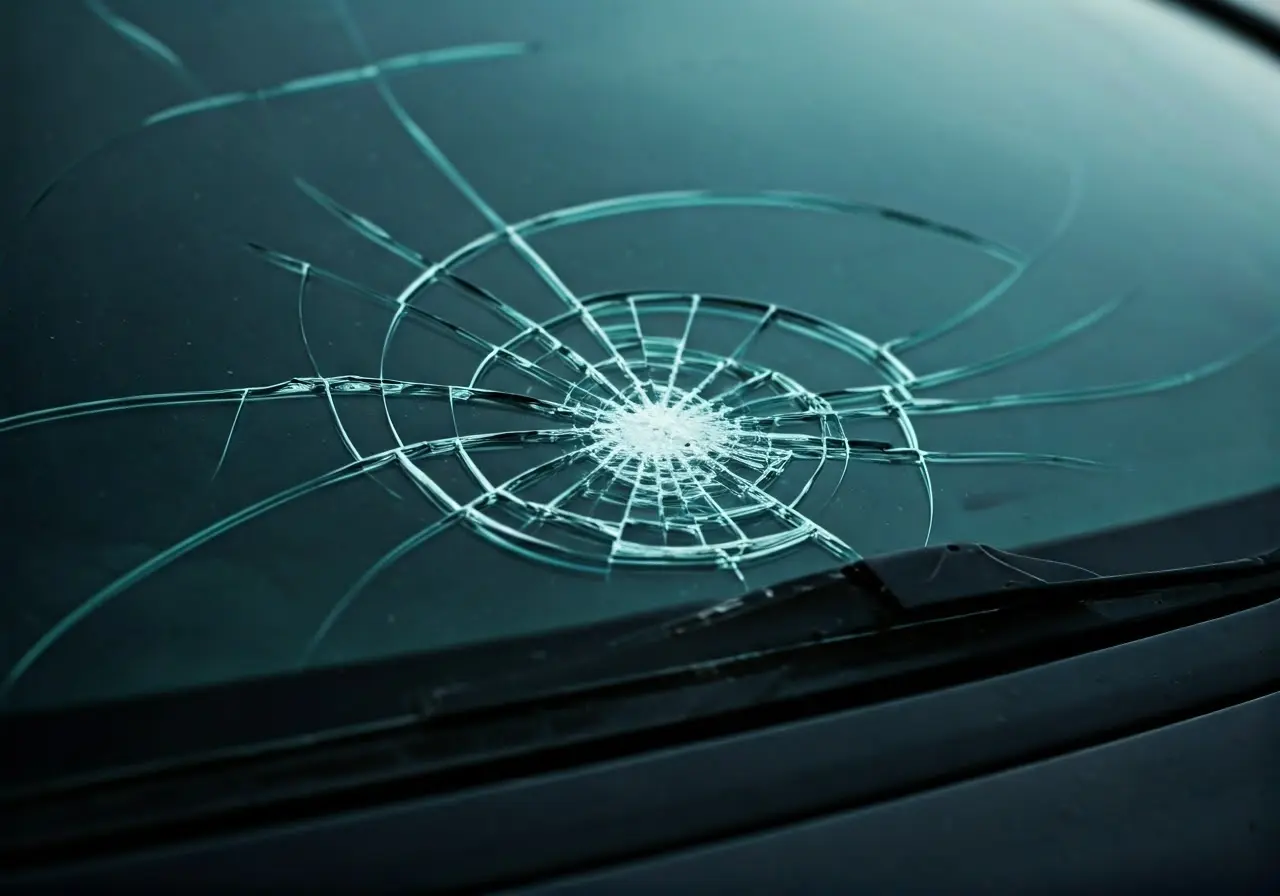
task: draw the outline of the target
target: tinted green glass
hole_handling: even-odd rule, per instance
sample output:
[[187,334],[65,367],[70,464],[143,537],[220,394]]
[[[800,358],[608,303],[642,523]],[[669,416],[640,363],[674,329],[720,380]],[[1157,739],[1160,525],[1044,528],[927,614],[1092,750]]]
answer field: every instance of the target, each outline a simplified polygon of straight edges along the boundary
[[1280,480],[1279,309],[1280,76],[1264,56],[1170,8],[1145,2],[649,0],[627,4],[585,0],[306,0],[7,4],[0,13],[13,50],[3,214],[0,434],[6,526],[0,648],[6,706],[46,705],[180,687],[565,626],[667,604],[714,599],[873,553],[957,539],[1010,547],[1128,523],[1271,486]]

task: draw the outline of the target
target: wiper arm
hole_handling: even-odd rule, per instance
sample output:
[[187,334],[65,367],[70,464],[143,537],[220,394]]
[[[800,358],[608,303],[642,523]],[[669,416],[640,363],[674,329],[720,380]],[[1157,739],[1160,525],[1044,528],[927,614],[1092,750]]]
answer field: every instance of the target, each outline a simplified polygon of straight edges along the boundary
[[223,817],[228,828],[261,818],[266,806],[322,805],[332,792],[404,796],[402,780],[412,776],[419,788],[444,787],[445,780],[504,780],[512,768],[535,768],[538,756],[580,757],[590,743],[606,755],[738,731],[996,675],[1267,603],[1280,597],[1280,550],[1226,563],[1117,576],[1100,576],[1075,566],[968,543],[870,558],[841,569],[775,586],[621,639],[595,644],[581,655],[547,657],[544,672],[468,685],[414,689],[411,712],[371,730],[348,730],[163,765],[9,795],[0,808],[23,821],[0,847],[0,859],[36,862],[65,848],[90,852],[130,832],[199,831]]
[[869,602],[880,626],[1034,605],[1038,607],[1139,596],[1162,589],[1238,581],[1280,573],[1280,547],[1259,555],[1223,562],[1118,575],[1101,575],[1073,564],[1007,551],[974,542],[921,548],[866,558],[848,566],[759,589],[662,625],[665,635],[683,635],[705,628],[724,625],[786,606],[789,613],[802,614],[805,606],[832,610],[840,603]]
[[543,670],[482,682],[427,699],[431,716],[543,700],[571,700],[612,691],[640,693],[683,687],[699,679],[749,676],[769,669],[794,674],[799,666],[815,664],[870,680],[890,675],[900,666],[937,667],[981,663],[992,655],[1055,644],[1070,653],[1252,607],[1280,595],[1280,549],[1228,562],[1121,575],[1100,575],[1078,566],[977,544],[954,544],[871,557],[845,567],[780,583],[662,623],[652,624],[573,654],[549,658]]

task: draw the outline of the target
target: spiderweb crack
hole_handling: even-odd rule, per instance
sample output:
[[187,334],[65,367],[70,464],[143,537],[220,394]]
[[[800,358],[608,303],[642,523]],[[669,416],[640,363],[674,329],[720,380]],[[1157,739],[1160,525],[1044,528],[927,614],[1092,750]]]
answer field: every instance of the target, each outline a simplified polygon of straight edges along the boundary
[[[44,409],[0,419],[0,433],[77,418],[149,408],[225,404],[235,411],[214,475],[220,472],[246,404],[293,399],[322,399],[351,460],[341,467],[270,496],[186,537],[89,597],[44,633],[10,668],[0,686],[0,701],[71,628],[146,578],[215,538],[306,495],[385,469],[396,469],[442,516],[381,556],[334,604],[299,660],[306,663],[370,583],[413,550],[454,526],[536,562],[601,574],[623,567],[722,570],[745,585],[748,567],[811,543],[843,563],[859,558],[855,546],[812,519],[811,500],[830,500],[853,464],[899,464],[915,468],[928,508],[920,539],[930,541],[934,514],[933,466],[953,464],[1026,464],[1088,469],[1100,466],[1087,458],[1003,451],[957,452],[923,447],[914,424],[918,417],[1127,398],[1179,388],[1222,371],[1265,343],[1167,377],[1089,388],[956,400],[930,395],[934,390],[1022,362],[1101,323],[1125,301],[1120,296],[1054,332],[1004,353],[945,370],[918,373],[906,361],[911,350],[965,326],[1010,291],[1036,259],[979,235],[899,209],[828,196],[784,191],[734,192],[688,189],[611,197],[508,222],[473,186],[398,99],[391,78],[433,66],[520,57],[534,48],[518,41],[442,48],[385,59],[375,59],[344,0],[333,5],[361,64],[246,92],[207,92],[166,44],[95,0],[88,7],[118,34],[176,74],[200,98],[149,115],[132,134],[185,117],[359,84],[372,87],[407,139],[488,223],[488,230],[435,261],[308,181],[294,179],[301,194],[356,235],[417,270],[399,293],[388,295],[335,271],[256,243],[248,247],[263,261],[296,276],[299,331],[313,371],[277,384],[126,396]],[[714,207],[769,209],[791,214],[870,218],[943,238],[999,261],[1008,270],[995,286],[951,316],[917,332],[879,341],[834,321],[745,296],[622,290],[585,296],[577,295],[533,246],[539,235],[623,216]],[[322,375],[301,318],[309,286],[321,281],[389,314],[378,371],[372,375]],[[776,329],[839,353],[876,376],[876,385],[815,392],[785,370],[756,359],[752,351],[766,332]],[[466,382],[432,383],[394,379],[386,374],[389,349],[403,327],[421,327],[480,356]],[[541,321],[462,276],[467,264],[500,247],[510,248],[563,305],[563,311]],[[359,396],[380,401],[395,443],[376,453],[361,453],[348,433],[341,407]],[[455,430],[451,436],[416,442],[401,437],[392,408],[399,402],[435,402],[448,409]],[[505,339],[490,340],[422,304],[430,286],[442,286],[507,329]],[[493,477],[478,459],[486,452],[520,453],[535,444],[560,446],[557,454],[504,477]],[[461,425],[458,410],[492,406],[529,417],[529,427],[473,432]],[[699,343],[698,325],[714,319],[745,324],[746,336],[726,354]],[[475,496],[465,499],[424,470],[424,460],[453,457],[471,480]],[[552,397],[538,397],[487,385],[500,370]],[[866,421],[887,421],[898,434],[895,442],[856,437]],[[680,336],[660,335],[654,320],[684,315]],[[834,466],[840,475],[824,496],[814,495],[819,473]],[[68,176],[64,173],[34,200],[24,219]],[[1056,226],[1055,239],[1072,221],[1074,197]]]

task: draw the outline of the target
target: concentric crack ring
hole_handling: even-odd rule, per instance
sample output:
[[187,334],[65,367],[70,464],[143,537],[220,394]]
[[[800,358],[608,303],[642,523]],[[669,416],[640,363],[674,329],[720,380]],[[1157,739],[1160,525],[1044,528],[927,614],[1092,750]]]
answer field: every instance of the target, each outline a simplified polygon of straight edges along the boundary
[[[740,567],[813,540],[841,559],[856,559],[857,551],[802,512],[801,501],[829,502],[852,461],[925,463],[904,405],[912,399],[908,386],[913,376],[889,348],[840,326],[773,305],[734,297],[652,292],[604,294],[583,299],[578,309],[540,323],[528,323],[488,353],[472,374],[469,389],[481,388],[499,368],[512,369],[536,385],[558,388],[557,411],[572,424],[545,434],[567,446],[555,463],[526,467],[503,483],[483,473],[483,461],[466,447],[479,433],[456,428],[457,445],[474,483],[488,499],[462,513],[470,527],[545,560],[603,570],[615,565],[698,565],[730,569],[741,577]],[[751,350],[766,329],[785,328],[841,352],[877,373],[884,384],[845,393],[843,411],[784,372],[751,359]],[[721,355],[700,348],[691,334],[702,316],[736,320],[746,332],[733,352]],[[902,434],[902,445],[849,436],[857,417],[895,420]],[[571,329],[601,335],[603,343],[593,359],[567,348]],[[683,318],[683,332],[676,337],[646,333],[645,322],[658,315]],[[826,463],[838,464],[842,470],[824,495],[812,494],[817,477]],[[577,379],[560,378],[545,361],[556,357]],[[804,475],[787,476],[795,461],[808,461]],[[430,478],[424,469],[408,460],[420,478]],[[532,361],[525,356],[532,347],[541,353]],[[473,394],[459,389],[455,402]]]

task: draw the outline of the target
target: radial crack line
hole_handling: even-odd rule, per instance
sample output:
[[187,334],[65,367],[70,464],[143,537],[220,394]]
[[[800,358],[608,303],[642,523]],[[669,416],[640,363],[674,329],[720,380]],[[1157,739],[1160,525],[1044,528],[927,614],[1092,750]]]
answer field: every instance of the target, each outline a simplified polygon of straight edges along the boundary
[[[745,554],[751,543],[750,538],[733,517],[710,493],[687,462],[681,457],[678,461],[684,466],[693,484],[719,517],[720,525],[729,528],[739,538],[735,547],[740,554]],[[721,561],[745,588],[746,579],[737,560],[722,546],[719,551]],[[696,517],[692,517],[696,536],[704,546],[708,544],[703,532],[702,528]],[[683,485],[677,477],[673,478],[679,498],[687,510],[689,504],[683,493]]]
[[[990,558],[999,562],[998,558],[1014,558],[1019,560],[1030,561],[1034,565],[1049,565],[1063,567],[1084,573],[1091,578],[1103,578],[1100,574],[1093,570],[1078,565],[1063,561],[1021,554],[1016,552],[995,548],[985,545],[979,545],[979,550]],[[1040,581],[1044,580],[1023,569],[1014,567],[1016,571]],[[1005,565],[1012,565],[1005,561]]]
[[[820,442],[820,452],[813,470],[793,500],[787,503],[794,508],[809,494],[828,458],[826,438]],[[850,457],[848,441],[843,432],[842,424],[839,428],[841,436],[836,440],[841,447],[843,462],[842,468],[835,488],[840,487],[846,474]],[[824,432],[827,432],[827,419],[832,412],[819,406],[815,412]],[[773,446],[772,437],[774,433],[766,433],[762,436],[766,442]],[[786,456],[788,461],[794,458],[794,454],[788,449]]]
[[[623,478],[632,462],[636,463],[636,479],[631,482],[633,493],[637,486],[646,461],[645,455],[625,457],[617,468],[609,468],[599,467],[589,475],[589,479],[594,479],[597,472],[607,472],[608,480],[595,497],[588,514],[594,514],[607,493],[608,489]],[[625,524],[625,519],[616,524],[611,523],[603,524],[610,534],[613,541],[621,537],[621,530]]]
[[918,414],[955,414],[1020,407],[1062,405],[1087,401],[1116,399],[1154,394],[1193,384],[1226,370],[1257,352],[1280,336],[1280,330],[1276,330],[1249,347],[1186,372],[1163,377],[1106,386],[1048,392],[998,395],[984,399],[966,400],[915,398],[903,405],[906,409]]
[[731,354],[718,361],[700,382],[682,397],[677,406],[682,406],[691,398],[701,396],[703,390],[718,376],[725,371],[737,368],[740,360],[765,330],[770,322],[774,319],[778,311],[778,305],[770,305],[762,316],[758,319],[749,332],[740,342]]
[[[494,498],[506,494],[505,489],[512,487],[510,483],[524,483],[522,474],[518,474],[502,486],[493,484],[474,461],[463,445],[465,437],[459,437],[458,441],[460,446],[459,457],[464,466],[476,481],[484,493]],[[575,450],[552,460],[556,465],[554,469],[557,470],[574,462],[584,453],[589,452],[593,446],[589,445],[585,448]],[[588,428],[569,430],[574,439],[594,439],[594,431]],[[614,471],[614,478],[621,474],[617,471]],[[512,495],[513,500],[521,500]],[[589,473],[586,480],[592,478]]]
[[[571,389],[573,384],[549,370],[542,368],[510,350],[504,345],[497,345],[438,315],[412,305],[400,305],[394,300],[356,282],[306,261],[251,242],[248,248],[268,263],[299,277],[320,279],[350,291],[356,295],[393,308],[396,316],[403,314],[420,324],[433,326],[455,338],[458,342],[485,354],[486,359],[493,358],[546,385],[561,390]],[[522,337],[518,335],[507,341],[508,345]]]
[[977,300],[939,323],[916,332],[890,341],[885,347],[892,351],[900,352],[923,345],[953,331],[974,318],[1001,298],[1051,249],[1059,243],[1077,216],[1082,192],[1080,178],[1074,171],[1070,179],[1067,200],[1056,220],[1050,236],[1045,245],[1031,259],[1016,264],[1013,272]]
[[[855,441],[849,439],[844,427],[844,421],[825,400],[816,397],[809,399],[809,403],[818,405],[818,410],[823,414],[820,424],[825,437],[833,424],[836,431],[842,464],[839,475],[823,506],[827,506],[842,486],[852,459],[852,451]],[[829,443],[824,439],[821,447],[822,453],[819,459],[819,466],[814,473],[802,494],[807,493],[816,480],[822,464],[826,463]]]
[[629,378],[638,396],[647,404],[650,400],[640,381],[621,352],[588,309],[545,260],[521,235],[509,225],[504,223],[504,233],[509,242],[560,299],[576,312],[593,337],[611,356],[621,372]]
[[[527,238],[542,232],[566,226],[630,214],[689,208],[738,207],[773,208],[821,213],[852,217],[877,217],[966,244],[999,261],[1012,265],[1022,264],[1022,253],[969,231],[886,206],[849,200],[821,194],[769,190],[746,192],[733,192],[704,189],[691,189],[632,194],[598,200],[541,213],[512,225],[513,230]],[[456,254],[468,256],[484,250],[475,244],[495,242],[501,239],[501,234],[489,234],[459,249]]]
[[990,451],[957,452],[933,450],[926,450],[921,453],[929,461],[933,463],[988,465],[1042,465],[1095,470],[1107,469],[1110,465],[1092,459],[1049,453]]
[[[450,182],[486,219],[495,230],[504,229],[506,224],[462,175],[440,148],[407,112],[388,84],[381,70],[375,68],[370,79],[386,107],[415,144]],[[334,5],[343,27],[357,52],[368,64],[372,64],[373,57],[363,33],[355,19],[346,0],[334,0]]]
[[[449,47],[381,59],[355,69],[320,74],[291,80],[275,87],[213,95],[185,65],[177,54],[162,41],[139,26],[113,12],[100,0],[85,0],[87,8],[125,39],[161,62],[182,79],[187,89],[202,98],[165,108],[146,117],[136,126],[116,134],[93,150],[76,159],[48,183],[20,214],[18,224],[23,225],[75,171],[88,161],[127,138],[161,123],[254,101],[268,101],[284,96],[305,94],[369,80],[377,74],[401,72],[423,67],[523,55],[535,48],[529,43],[500,42]],[[7,249],[0,252],[0,265],[7,256]]]
[[995,371],[1039,354],[1094,326],[1115,312],[1133,293],[1128,293],[1096,309],[1088,314],[1042,338],[1026,345],[1001,354],[982,362],[960,366],[920,376],[908,384],[912,389],[921,390],[961,381]]
[[[204,404],[239,403],[243,400],[244,387],[188,392],[147,394],[89,401],[26,412],[0,419],[0,433],[12,431],[32,426],[106,413],[138,409]],[[295,381],[291,380],[283,383],[259,387],[249,387],[249,400],[263,400],[308,397],[314,394],[312,389],[305,386],[295,388]]]
[[[14,686],[39,659],[70,630],[113,599],[197,548],[238,527],[297,499],[396,463],[411,472],[416,482],[434,482],[412,463],[412,458],[441,456],[457,449],[465,454],[465,448],[498,447],[524,443],[537,437],[552,442],[583,436],[573,430],[542,430],[538,431],[485,433],[463,438],[454,437],[413,443],[366,456],[269,496],[227,516],[187,537],[121,576],[82,602],[53,625],[19,658],[0,683],[0,704],[6,701]],[[558,456],[547,464],[562,463],[575,452]],[[526,471],[513,479],[519,481],[532,476],[532,471]],[[436,485],[437,494],[451,501]],[[588,445],[578,451],[590,450]]]
[[[802,400],[815,399],[853,409],[861,409],[881,399],[886,383],[881,383],[871,386],[860,386],[814,392],[799,388],[789,388],[784,391],[763,396],[744,402],[734,408],[739,411],[754,410],[774,404],[791,404]],[[888,378],[888,385],[909,388],[916,375],[905,369],[902,377],[893,376]],[[776,374],[771,371],[770,376],[776,380]],[[764,384],[756,383],[752,388]]]
[[634,296],[628,296],[628,304],[633,324],[635,329],[637,342],[640,351],[643,364],[646,372],[650,372],[652,368],[648,353],[640,317]]
[[896,352],[902,352],[925,344],[953,331],[972,320],[1005,295],[1020,281],[1027,268],[1020,266],[976,300],[936,325],[922,329],[914,333],[891,340],[887,343],[886,348]]
[[[202,85],[187,68],[179,56],[164,42],[133,22],[115,13],[101,0],[84,0],[87,9],[128,42],[162,64],[166,69],[180,78],[188,90],[197,93],[204,92]],[[43,187],[18,215],[17,226],[19,232],[42,205],[83,165],[100,154],[119,144],[127,137],[147,127],[145,122],[139,127],[134,127],[117,133],[102,142],[90,152],[75,158]],[[0,266],[6,261],[10,247],[0,248]]]
[[[759,421],[760,425],[773,427],[805,423],[819,422],[828,415],[835,415],[844,420],[880,420],[893,419],[896,413],[892,408],[857,406],[845,409],[828,402],[829,411],[810,409],[768,415],[752,416]],[[800,396],[791,395],[792,400]],[[734,408],[735,413],[742,409]]]
[[236,410],[223,447],[210,480],[216,479],[222,469],[229,451],[237,425],[249,394],[249,389],[244,389],[241,394],[241,400],[237,403]]
[[830,449],[842,450],[845,448],[856,449],[868,455],[881,455],[894,449],[891,443],[878,440],[851,439],[807,433],[760,433],[761,437],[771,444],[776,443],[784,444],[788,450],[803,459],[814,459],[827,456]]
[[[357,579],[332,607],[313,635],[299,660],[299,665],[304,666],[309,663],[316,650],[339,620],[374,579],[419,546],[465,517],[468,513],[487,501],[491,501],[500,489],[513,489],[519,487],[517,483],[535,481],[540,473],[551,474],[591,449],[587,446],[545,462],[511,477],[501,486],[495,487],[465,504],[456,504],[439,520],[413,534],[384,554]],[[415,476],[420,476],[443,500],[451,501],[448,495],[414,465],[409,464]],[[542,541],[546,547],[554,549],[555,545]]]
[[[297,304],[297,314],[300,338],[315,376],[324,381],[324,393],[332,421],[349,455],[355,460],[364,456],[356,447],[347,429],[337,408],[330,382],[322,373],[318,362],[312,349],[306,329],[304,308],[307,286],[310,279],[311,266],[306,262],[299,277]],[[402,496],[387,484],[378,479],[373,473],[368,473],[369,478],[396,500],[402,500]],[[215,478],[221,468],[231,441],[231,432],[214,474]],[[237,410],[237,420],[245,402],[241,402]],[[235,419],[231,425],[234,433]]]
[[365,65],[296,78],[270,87],[223,93],[166,108],[147,117],[143,123],[144,127],[179,118],[253,102],[263,102],[291,96],[302,95],[371,81],[380,75],[463,62],[496,59],[524,55],[533,49],[531,44],[514,42],[494,42],[450,47],[383,58]]
[[847,327],[794,310],[788,309],[781,314],[777,324],[780,328],[797,333],[810,340],[833,347],[837,350],[861,360],[890,382],[899,383],[907,381],[911,372],[891,349],[890,345],[879,343]]
[[[797,310],[774,305],[766,306],[764,314],[767,320],[761,322],[757,317],[759,304],[737,298],[699,294],[702,305],[736,318],[752,317],[758,325],[770,323],[799,334],[805,338],[827,345],[863,361],[892,382],[905,382],[911,377],[908,368],[883,345],[852,329]],[[630,294],[629,298],[639,304],[654,305],[657,311],[685,310],[691,294],[666,291],[654,293]],[[615,293],[594,294],[585,304],[591,307],[610,301]],[[758,334],[748,334],[747,345],[738,347],[744,351]],[[735,357],[741,357],[741,352],[735,352]]]
[[[710,401],[728,404],[731,398],[736,398],[738,394],[745,393],[772,383],[776,377],[776,373],[771,370],[762,370],[728,389],[713,395],[709,398]],[[733,405],[733,410],[738,411],[744,410],[747,405]]]
[[[567,207],[544,213],[480,236],[455,250],[418,276],[401,294],[399,301],[405,302],[444,271],[453,269],[515,235],[524,246],[533,235],[575,224],[636,213],[698,207],[732,207],[781,208],[843,215],[880,217],[968,244],[989,256],[1020,270],[1023,263],[1019,254],[1011,249],[967,231],[887,207],[848,201],[822,195],[775,191],[760,191],[749,193],[725,193],[708,190],[678,190],[641,194],[634,194]],[[869,343],[880,353],[884,347]],[[850,331],[843,330],[842,335],[847,337]]]
[[81,417],[136,409],[321,397],[331,390],[338,395],[444,399],[461,390],[471,401],[533,412],[546,417],[589,424],[598,419],[581,408],[515,393],[456,386],[353,376],[301,377],[270,385],[187,392],[147,394],[89,401],[28,412],[0,419],[0,433]]
[[[600,372],[597,365],[592,364],[562,344],[550,349],[549,354],[557,354],[568,363],[571,368],[577,370],[585,377],[598,385],[602,386],[617,400],[627,404],[632,403],[619,389]],[[538,324],[533,327],[514,335],[501,344],[495,344],[479,363],[471,378],[472,383],[478,382],[494,360],[505,354],[515,355],[510,346],[523,340],[534,331],[548,332]],[[541,362],[548,354],[543,354],[536,362],[528,362],[536,367],[540,367]],[[564,380],[573,392],[577,386]],[[584,390],[584,394],[592,394]]]
[[543,505],[547,508],[555,511],[566,501],[587,489],[592,481],[598,473],[611,469],[609,465],[622,451],[621,446],[615,446],[600,459],[595,467],[583,477],[575,481]]
[[[524,330],[515,338],[523,338],[531,332],[539,342],[571,368],[586,376],[605,388],[617,398],[622,399],[623,393],[583,356],[550,333],[542,324],[533,320],[482,288],[447,271],[443,276],[445,282],[480,302],[489,310]],[[509,348],[513,340],[508,340],[501,346],[496,346],[477,368],[477,374],[472,378],[474,382],[500,348]]]
[[[665,462],[659,459],[652,459],[653,475],[656,491],[655,508],[664,546],[669,545],[669,536],[672,531],[683,531],[685,527],[668,519],[666,511],[666,495],[663,477],[664,472],[673,485],[673,495],[687,515],[689,506],[680,482],[676,480],[673,464],[669,461]],[[691,525],[699,542],[705,545],[706,540],[701,531],[700,525],[695,518]]]
[[[562,358],[570,367],[591,376],[618,396],[622,393],[580,355],[557,339],[538,323],[475,284],[451,272],[445,272],[441,278],[443,283],[468,298],[481,304],[489,311],[527,332],[516,335],[518,339],[531,332],[538,341]],[[430,269],[434,263],[422,253],[398,241],[382,226],[345,206],[302,178],[295,178],[295,183],[305,195],[353,232],[421,270]],[[478,369],[482,372],[503,347],[491,344],[492,348]],[[373,295],[395,308],[396,300]],[[409,303],[411,310],[418,311],[417,306]],[[353,285],[343,279],[343,285]]]
[[[734,518],[710,493],[698,477],[690,464],[683,458],[678,458],[677,462],[681,464],[689,475],[689,480],[717,515],[719,524],[731,530],[738,538],[741,544],[746,544],[750,542],[750,538],[738,524]],[[682,490],[682,482],[678,478],[674,480],[677,489]]]
[[[746,193],[724,193],[702,189],[681,191],[637,193],[544,212],[476,238],[450,253],[406,286],[397,301],[406,304],[427,284],[504,241],[518,247],[536,234],[576,224],[640,212],[720,206],[771,207],[846,215],[872,215],[969,244],[987,255],[1020,269],[1023,264],[1018,253],[976,234],[888,207],[843,200],[833,197],[791,192],[765,191]],[[838,346],[855,335],[846,329],[828,325],[832,332],[832,342]],[[872,360],[883,361],[884,347],[864,339],[865,351],[872,352]],[[807,316],[796,314],[808,327],[821,324]],[[595,317],[584,316],[584,323],[590,327]],[[623,371],[632,372],[622,359],[618,358]],[[512,242],[512,236],[520,237],[520,243]]]
[[928,515],[926,530],[922,545],[927,546],[930,542],[935,521],[936,509],[935,494],[932,483],[931,475],[925,453],[921,448],[913,423],[905,411],[904,402],[894,395],[892,389],[886,388],[883,394],[885,404],[891,409],[892,415],[907,444],[906,450],[911,452],[915,455],[922,485],[927,499]]
[[671,394],[675,387],[675,381],[680,371],[685,350],[689,340],[694,320],[700,301],[700,296],[695,294],[690,297],[690,303],[682,335],[676,345],[675,353],[670,367],[665,394],[662,401],[664,405],[669,403]]
[[177,54],[162,41],[131,21],[117,14],[100,0],[85,0],[85,6],[104,22],[128,41],[172,69],[185,73],[185,66]]
[[739,475],[718,460],[710,459],[709,462],[738,486],[755,497],[760,504],[786,523],[800,526],[814,535],[822,546],[839,558],[851,561],[859,559],[861,555],[841,539],[791,506],[781,501],[748,480]]
[[644,464],[644,457],[637,458],[637,478],[632,481],[626,502],[622,511],[622,517],[618,524],[615,537],[609,551],[608,559],[611,564],[620,551],[627,527],[630,523],[632,509],[638,488],[639,474]]
[[[541,278],[565,301],[579,312],[584,323],[597,341],[617,359],[622,370],[630,377],[640,392],[640,384],[616,348],[573,292],[568,288],[545,260],[484,199],[421,126],[407,112],[380,72],[374,71],[373,82],[383,102],[412,141],[446,178],[488,222],[497,236],[508,241]],[[339,15],[350,38],[360,54],[367,59],[371,57],[367,43],[345,0],[335,0]],[[408,294],[402,294],[401,303],[406,303]]]
[[[1098,470],[1113,469],[1112,465],[1097,460],[1061,454],[1001,451],[981,451],[963,452],[894,447],[890,448],[852,451],[852,460],[882,464],[912,466],[918,465],[922,459],[932,463],[959,465],[1041,465],[1086,470]],[[802,458],[808,456],[803,452],[796,455]]]
[[0,684],[0,704],[4,703],[19,680],[45,653],[76,625],[117,596],[206,542],[246,522],[302,496],[334,484],[362,475],[365,471],[387,465],[395,459],[395,452],[389,451],[347,465],[299,484],[246,507],[191,535],[120,577],[88,598],[48,629],[12,666]]

